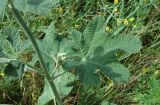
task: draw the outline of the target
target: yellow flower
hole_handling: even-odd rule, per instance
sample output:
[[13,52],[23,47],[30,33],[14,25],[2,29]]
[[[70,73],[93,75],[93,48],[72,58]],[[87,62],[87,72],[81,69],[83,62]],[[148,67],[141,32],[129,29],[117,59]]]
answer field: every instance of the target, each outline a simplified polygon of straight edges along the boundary
[[120,25],[122,23],[122,19],[118,18],[117,19],[117,25]]
[[137,28],[137,25],[133,25],[133,28]]
[[148,68],[144,68],[142,71],[143,74],[145,74],[150,71],[149,70]]
[[109,86],[113,86],[114,84],[113,80],[109,80]]
[[160,70],[156,70],[154,73],[155,77],[156,76],[160,75]]
[[58,10],[59,13],[62,14],[64,13],[64,11],[63,7],[59,7]]
[[4,72],[0,71],[0,76],[3,77],[4,77]]
[[32,76],[31,72],[25,72],[25,75],[24,73],[25,78],[30,78]]
[[132,17],[133,18],[129,18],[129,21],[132,22],[136,19]]
[[129,23],[127,19],[124,19],[123,23],[124,21],[124,25],[128,25]]
[[119,11],[117,7],[115,8],[114,9],[114,13],[118,13]]
[[52,13],[50,11],[49,16],[52,16]]
[[114,0],[114,4],[118,4],[119,2],[119,0]]
[[144,0],[144,3],[147,4],[148,2],[148,0]]
[[98,12],[98,15],[102,17],[106,15],[105,14],[104,12]]
[[80,25],[76,24],[75,27],[76,28],[80,28]]
[[108,32],[111,32],[112,30],[108,25],[105,30]]
[[144,28],[142,28],[139,33],[144,33],[145,32]]
[[113,11],[115,14],[115,15],[119,15],[120,13],[117,7],[115,7]]

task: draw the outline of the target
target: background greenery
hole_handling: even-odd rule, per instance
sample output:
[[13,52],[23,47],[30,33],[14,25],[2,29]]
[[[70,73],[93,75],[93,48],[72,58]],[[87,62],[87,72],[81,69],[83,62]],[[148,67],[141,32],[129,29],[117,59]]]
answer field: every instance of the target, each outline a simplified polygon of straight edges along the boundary
[[[57,33],[60,33],[61,36],[66,37],[69,33],[68,29],[72,29],[73,28],[83,32],[87,24],[96,16],[100,16],[105,18],[109,22],[106,26],[105,31],[112,35],[123,34],[129,34],[137,36],[142,40],[143,47],[139,53],[129,56],[121,54],[117,54],[120,58],[120,60],[125,66],[129,68],[131,74],[129,83],[125,84],[117,84],[110,80],[106,76],[102,76],[101,80],[101,84],[97,87],[83,87],[79,82],[73,83],[74,87],[69,95],[62,100],[67,104],[65,105],[99,105],[103,101],[103,105],[111,104],[124,105],[160,105],[160,39],[160,0],[59,0],[61,2],[54,6],[51,13],[46,16],[38,16],[30,13],[24,14],[24,18],[28,19],[28,24],[37,39],[43,39],[44,36],[43,29],[50,24],[52,20],[55,20],[55,25]],[[7,75],[3,72],[7,65],[1,64],[0,67],[0,104],[10,103],[14,104],[27,105],[32,105],[36,104],[38,98],[41,94],[43,89],[44,83],[43,78],[39,75],[33,72],[27,72],[23,75],[21,80],[14,78],[10,78],[8,79]],[[10,12],[7,7],[5,12],[1,18],[0,27],[2,29],[8,26],[12,26],[19,27]],[[19,57],[29,63],[31,56],[31,51],[26,51]],[[19,29],[22,39],[26,37],[22,30]],[[15,69],[12,66],[7,69]]]

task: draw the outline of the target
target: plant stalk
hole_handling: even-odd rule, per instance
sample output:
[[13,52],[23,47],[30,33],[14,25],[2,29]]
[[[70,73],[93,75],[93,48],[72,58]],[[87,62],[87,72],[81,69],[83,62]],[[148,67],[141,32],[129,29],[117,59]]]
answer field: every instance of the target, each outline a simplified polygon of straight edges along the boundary
[[34,50],[38,56],[40,63],[45,74],[45,76],[51,87],[53,93],[58,104],[59,105],[63,105],[63,103],[59,95],[55,85],[50,75],[49,74],[43,58],[37,43],[33,36],[32,32],[31,31],[26,24],[23,19],[18,10],[16,9],[15,8],[13,4],[12,0],[9,0],[10,4],[10,7],[14,15],[17,22],[23,29],[25,33],[28,37],[32,43],[32,48],[33,46]]

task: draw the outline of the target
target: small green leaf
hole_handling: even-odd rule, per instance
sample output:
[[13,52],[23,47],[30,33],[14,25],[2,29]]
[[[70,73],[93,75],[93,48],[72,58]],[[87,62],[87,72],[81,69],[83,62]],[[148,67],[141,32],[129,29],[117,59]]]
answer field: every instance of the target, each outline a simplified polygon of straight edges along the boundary
[[13,59],[16,59],[17,58],[17,54],[15,50],[15,49],[8,40],[4,40],[2,44],[2,50],[3,48],[2,52],[5,56],[5,57]]
[[9,26],[5,27],[2,29],[2,33],[5,37],[6,35],[7,40],[11,43],[12,46],[17,46],[19,43],[20,39],[20,35],[19,34],[18,29],[13,26]]

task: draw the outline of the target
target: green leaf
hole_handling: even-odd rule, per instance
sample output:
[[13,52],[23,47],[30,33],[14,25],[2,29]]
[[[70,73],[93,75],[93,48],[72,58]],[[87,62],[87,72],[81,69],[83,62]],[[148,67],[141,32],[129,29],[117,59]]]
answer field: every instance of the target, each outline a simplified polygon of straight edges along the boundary
[[45,31],[45,36],[43,40],[41,41],[43,42],[39,42],[39,45],[42,52],[44,52],[44,53],[52,58],[56,58],[57,55],[59,50],[59,43],[56,39],[56,37],[57,37],[55,33],[55,29],[54,22],[52,22]]
[[78,49],[74,48],[73,41],[69,39],[65,38],[64,37],[62,41],[61,41],[59,50],[58,55],[61,59],[63,61],[65,60],[63,59],[70,58],[77,56],[81,56],[81,53]]
[[18,46],[18,44],[20,40],[20,36],[18,30],[18,29],[13,26],[7,26],[9,27],[4,27],[2,31],[2,34],[7,37],[7,39],[11,44],[13,46]]
[[[63,58],[64,60],[67,55],[68,57],[72,55],[72,56],[76,54],[77,54],[73,47],[74,44],[73,44],[73,40],[65,38],[62,38],[62,40],[58,40],[58,37],[60,37],[56,34],[55,29],[54,22],[52,22],[45,31],[45,36],[43,40],[42,41],[38,41],[39,46],[42,52],[53,59],[53,60],[57,60],[59,56],[62,60]],[[74,38],[76,38],[75,36]]]
[[50,86],[47,80],[45,80],[45,84],[44,89],[42,94],[38,99],[38,105],[44,105],[50,101],[55,98],[53,94]]
[[[67,96],[70,92],[72,88],[73,87],[69,87],[68,84],[74,81],[75,81],[76,78],[74,77],[76,76],[70,73],[65,71],[60,67],[58,72],[58,69],[56,73],[55,72],[55,77],[58,76],[56,79],[54,81],[55,84],[58,89],[59,95],[62,97]],[[57,75],[61,75],[59,76]]]
[[71,39],[72,43],[72,47],[76,49],[80,49],[82,46],[82,42],[81,44],[82,38],[82,33],[76,30],[70,30],[70,35],[69,36],[72,40]]
[[4,40],[2,44],[2,52],[5,56],[5,57],[13,59],[16,59],[18,55],[17,54],[15,50],[15,49],[8,40]]
[[0,40],[1,46],[0,44],[2,51],[2,53],[5,55],[3,56],[9,58],[13,59],[17,59],[20,53],[21,53],[26,49],[30,47],[30,43],[27,41],[23,41],[20,39],[20,35],[19,34],[18,29],[13,26],[7,26],[9,27],[5,27],[3,28],[1,33],[0,36],[1,39]]
[[79,31],[73,30],[71,30],[69,37],[70,38],[64,38],[60,41],[57,40],[57,36],[55,33],[54,23],[51,24],[46,31],[46,35],[41,44],[40,44],[42,52],[53,59],[56,60],[60,58],[62,61],[62,65],[64,69],[75,68],[77,68],[79,76],[79,78],[82,82],[83,83],[89,85],[94,85],[98,84],[100,80],[99,77],[99,72],[105,73],[110,79],[112,79],[117,82],[121,82],[125,83],[128,81],[129,77],[129,73],[126,67],[120,64],[116,55],[117,52],[121,52],[122,51],[128,54],[130,54],[135,53],[139,51],[141,47],[141,43],[138,37],[129,35],[109,36],[108,34],[104,32],[105,20],[102,18],[96,18],[92,23],[91,21],[85,30],[82,35]]
[[[78,67],[80,74],[80,79],[81,79],[83,83],[88,84],[90,83],[94,85],[94,84],[96,85],[99,81],[99,77],[97,73],[96,74],[97,69],[99,69],[109,77],[115,81],[118,82],[127,82],[129,78],[129,73],[127,69],[125,67],[118,63],[118,60],[116,56],[116,52],[121,51],[123,51],[129,54],[137,52],[140,48],[141,46],[140,42],[137,37],[131,36],[121,36],[117,37],[109,37],[105,38],[107,39],[105,44],[99,43],[96,39],[97,44],[94,43],[94,39],[92,42],[88,52],[86,56],[82,58],[81,64]],[[103,40],[102,38],[101,40]],[[134,42],[136,43],[133,43]]]
[[30,12],[36,14],[43,15],[47,15],[51,10],[54,5],[55,5],[60,1],[58,0],[14,0],[14,4],[17,9],[24,12]]
[[25,41],[23,41],[20,39],[20,35],[19,34],[18,29],[12,26],[8,26],[3,28],[0,34],[0,54],[1,52],[0,57],[1,57],[0,62],[5,63],[7,63],[8,64],[5,70],[5,75],[10,78],[10,77],[13,78],[22,78],[22,75],[24,71],[24,64],[22,64],[18,61],[19,57],[20,54],[26,49],[27,49],[30,44]]
[[111,64],[107,64],[104,68],[103,66],[99,68],[103,71],[102,72],[108,75],[109,78],[110,76],[110,79],[115,80],[113,81],[125,83],[128,82],[129,78],[129,72],[127,68],[123,65],[118,63],[109,63]]
[[[109,52],[115,51],[116,52],[122,51],[128,54],[130,54],[135,53],[139,51],[142,45],[141,46],[141,42],[138,37],[130,35],[126,35],[112,36],[108,36],[103,34],[99,32],[97,34],[96,32],[94,39],[93,39],[87,54],[86,56],[93,56],[95,49],[97,49],[97,47],[102,47],[104,51],[104,55],[105,54]],[[99,54],[98,52],[97,55]]]
[[[75,76],[73,74],[66,72],[62,69],[59,70],[61,71],[57,71],[55,75],[60,75],[62,72],[62,75],[54,79],[54,82],[58,90],[58,92],[62,99],[65,95],[66,97],[70,92],[72,88],[73,87],[68,87],[67,84],[75,80]],[[47,80],[45,80],[45,84],[44,89],[42,94],[39,98],[38,101],[38,105],[43,105],[47,103],[53,99],[55,98],[53,94],[50,86]]]
[[8,0],[0,0],[0,16],[1,18],[3,14],[4,14]]
[[86,54],[91,44],[93,39],[94,39],[96,33],[99,32],[102,34],[103,33],[104,33],[105,19],[100,17],[97,17],[94,21],[89,23],[83,33],[83,36],[84,40],[83,38],[84,44],[84,49],[83,47],[84,54]]
[[83,83],[87,85],[96,85],[100,82],[99,75],[98,71],[99,72],[105,73],[109,78],[117,82],[121,82],[126,83],[129,79],[129,72],[126,67],[120,64],[116,55],[117,52],[121,52],[122,51],[128,54],[130,54],[135,53],[139,51],[141,47],[141,43],[138,37],[129,35],[110,36],[106,33],[104,31],[104,27],[105,23],[104,19],[98,18],[96,18],[95,21],[94,21],[90,23],[89,24],[83,33],[83,38],[85,38],[81,41],[85,41],[82,44],[84,49],[82,49],[83,55],[84,56],[77,56],[80,57],[79,59],[75,58],[75,63],[73,59],[73,58],[69,60],[65,60],[63,64],[63,67],[66,68],[72,67],[77,69],[79,73],[79,78],[82,82]]

